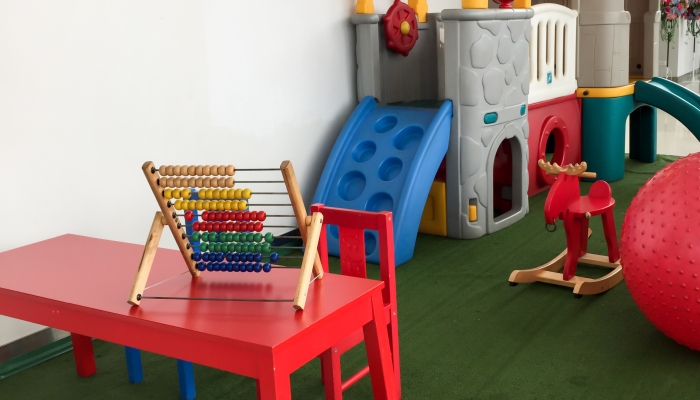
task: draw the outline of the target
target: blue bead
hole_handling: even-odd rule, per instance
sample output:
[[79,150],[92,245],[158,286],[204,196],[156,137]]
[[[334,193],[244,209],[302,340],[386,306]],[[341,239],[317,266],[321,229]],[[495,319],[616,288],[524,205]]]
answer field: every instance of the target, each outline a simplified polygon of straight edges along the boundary
[[206,252],[201,254],[201,260],[205,261],[205,262],[209,261],[209,253]]
[[272,268],[271,267],[270,263],[265,263],[263,266],[263,271],[266,273],[270,272]]
[[231,263],[232,265],[232,271],[234,272],[238,272],[239,270],[238,262],[233,262]]
[[237,261],[236,262],[240,261],[240,257],[239,253],[233,253],[233,261]]
[[200,271],[204,271],[206,268],[206,264],[202,262],[198,262],[200,263],[197,263],[197,269]]
[[201,259],[201,253],[197,252],[195,252],[194,254],[193,252],[193,257],[192,257],[194,261],[200,261]]
[[278,253],[274,252],[270,254],[270,262],[274,263],[278,261],[279,260],[279,256]]
[[232,272],[233,270],[233,264],[231,262],[227,262],[229,263],[226,263],[226,269],[228,272]]
[[262,268],[259,262],[255,262],[254,264],[253,262],[253,268],[256,273],[257,273],[261,272]]
[[247,272],[252,272],[253,270],[253,264],[249,262],[247,262],[246,261],[245,266]]
[[230,262],[234,260],[234,255],[231,253],[227,253],[226,255],[226,259],[229,263]]
[[262,254],[260,253],[254,253],[254,261],[257,262],[261,262],[262,260]]
[[219,263],[217,262],[213,262],[211,263],[213,266],[213,271],[218,271],[220,270]]
[[216,261],[220,262],[224,260],[224,254],[222,253],[217,253],[216,257]]
[[208,271],[212,271],[214,270],[213,267],[213,263],[207,263],[206,268]]
[[254,253],[248,252],[246,255],[247,262],[248,261],[254,261],[255,255]]

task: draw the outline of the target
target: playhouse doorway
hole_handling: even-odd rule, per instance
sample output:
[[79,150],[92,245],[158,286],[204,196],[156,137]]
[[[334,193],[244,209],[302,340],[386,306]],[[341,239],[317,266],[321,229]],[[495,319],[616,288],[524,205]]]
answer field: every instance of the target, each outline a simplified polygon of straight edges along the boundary
[[[496,222],[513,211],[514,205],[514,200],[519,198],[514,191],[514,177],[518,180],[522,173],[513,169],[521,167],[519,163],[514,162],[514,146],[520,147],[516,139],[506,139],[502,141],[497,149],[494,159],[492,177],[492,190],[491,197],[493,200],[492,209],[492,219]],[[518,182],[518,186],[523,183]]]

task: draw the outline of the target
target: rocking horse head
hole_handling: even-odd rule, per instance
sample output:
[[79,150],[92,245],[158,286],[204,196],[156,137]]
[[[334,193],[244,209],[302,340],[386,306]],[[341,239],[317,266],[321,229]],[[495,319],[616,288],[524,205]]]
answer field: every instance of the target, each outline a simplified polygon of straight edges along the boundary
[[557,218],[563,219],[564,215],[571,207],[572,203],[579,201],[581,197],[580,193],[579,182],[579,178],[595,178],[595,173],[586,173],[587,165],[584,161],[581,164],[569,165],[565,167],[559,167],[556,163],[552,164],[541,159],[538,161],[538,165],[549,174],[559,175],[550,190],[545,203],[544,211],[546,223],[551,225],[555,222]]

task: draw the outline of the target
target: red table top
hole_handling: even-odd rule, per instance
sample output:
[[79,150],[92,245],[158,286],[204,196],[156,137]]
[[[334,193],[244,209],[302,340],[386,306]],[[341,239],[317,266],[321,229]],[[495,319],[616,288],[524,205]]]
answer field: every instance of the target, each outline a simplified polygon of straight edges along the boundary
[[[194,334],[212,335],[225,340],[273,348],[358,299],[364,299],[383,286],[383,282],[329,274],[311,284],[305,310],[296,312],[291,302],[273,303],[217,301],[192,301],[143,299],[139,307],[129,305],[126,301],[143,251],[144,246],[73,235],[64,235],[59,237],[0,253],[0,302],[11,298],[15,302],[19,293],[38,297],[34,300],[54,302],[77,307],[85,312],[94,312],[118,319],[129,318],[131,323],[162,324],[165,329],[189,330]],[[146,287],[161,283],[145,291],[143,295],[156,296],[233,298],[293,299],[300,269],[274,269],[269,273],[203,272],[199,278],[191,278],[178,250],[158,249]],[[29,306],[15,303],[17,307]]]

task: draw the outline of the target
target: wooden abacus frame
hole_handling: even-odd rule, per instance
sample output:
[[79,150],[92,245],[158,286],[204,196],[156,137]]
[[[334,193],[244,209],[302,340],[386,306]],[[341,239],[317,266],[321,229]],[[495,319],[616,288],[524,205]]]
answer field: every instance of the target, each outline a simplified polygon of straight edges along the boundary
[[[184,224],[179,221],[173,205],[165,196],[164,191],[165,187],[203,187],[208,186],[233,187],[236,181],[232,178],[236,170],[234,166],[169,166],[156,169],[152,162],[148,161],[141,167],[144,173],[161,211],[156,212],[130,293],[128,303],[136,306],[140,303],[165,224],[169,227],[192,277],[198,277],[200,273],[193,259],[194,251],[188,242]],[[323,278],[323,268],[317,250],[323,220],[323,216],[318,212],[308,217],[299,189],[294,170],[290,161],[283,161],[279,166],[305,248],[299,279],[293,305],[297,309],[304,309],[312,272],[318,280]],[[195,178],[171,178],[167,176],[192,176]],[[230,176],[226,178],[210,178],[211,175]]]

